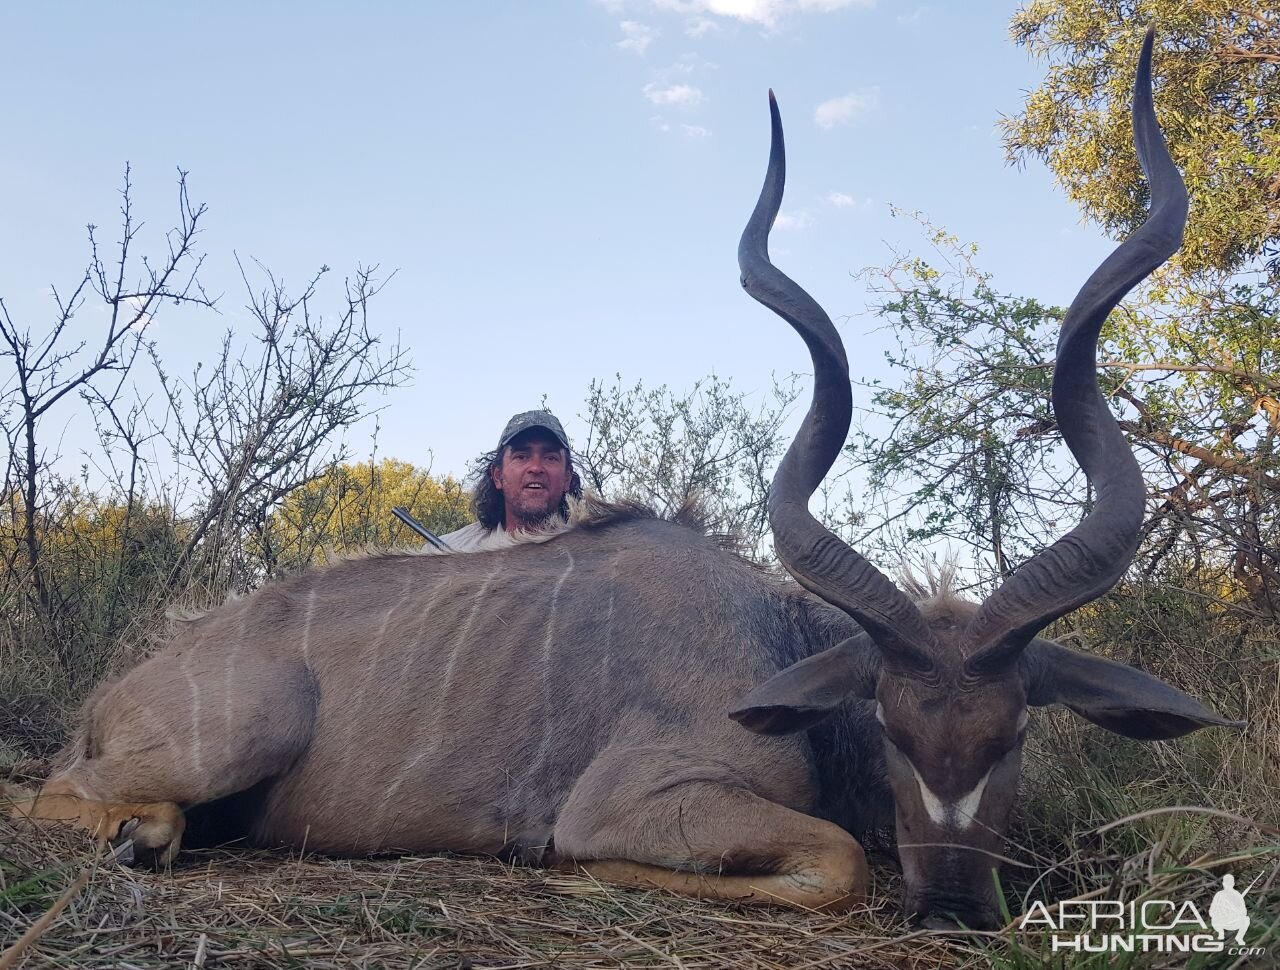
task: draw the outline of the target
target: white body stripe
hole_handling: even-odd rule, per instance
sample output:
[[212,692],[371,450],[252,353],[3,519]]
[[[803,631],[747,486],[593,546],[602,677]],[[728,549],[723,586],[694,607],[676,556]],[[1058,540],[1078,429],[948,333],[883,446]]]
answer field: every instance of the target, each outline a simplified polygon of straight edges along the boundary
[[190,689],[191,736],[192,740],[191,754],[194,771],[199,776],[202,772],[202,739],[200,729],[200,686],[188,669],[184,661],[181,669]]
[[[575,563],[571,551],[566,547],[564,551],[568,561],[565,569],[553,586],[548,614],[540,665],[542,692],[544,709],[550,709],[552,703],[550,679],[553,649],[555,644],[556,618],[560,591],[565,581],[574,569]],[[544,721],[539,747],[516,790],[521,789],[541,772],[553,739],[559,727],[556,719],[551,718]]]
[[609,583],[609,598],[606,616],[604,641],[601,650],[601,657],[600,680],[602,684],[608,682],[612,660],[612,636],[616,597],[619,553],[612,559]]
[[304,663],[309,663],[310,634],[314,613],[317,591],[313,588],[308,595],[304,618],[304,625],[302,635],[301,651]]

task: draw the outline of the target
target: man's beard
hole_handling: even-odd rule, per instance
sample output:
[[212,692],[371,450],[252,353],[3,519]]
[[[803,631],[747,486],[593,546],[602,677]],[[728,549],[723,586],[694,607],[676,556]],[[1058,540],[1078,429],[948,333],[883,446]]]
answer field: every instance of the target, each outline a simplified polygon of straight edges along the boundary
[[[547,507],[526,509],[516,504],[509,510],[516,520],[514,524],[517,528],[526,531],[540,531],[554,524],[554,520],[560,516],[563,498]],[[507,523],[508,527],[513,523]]]

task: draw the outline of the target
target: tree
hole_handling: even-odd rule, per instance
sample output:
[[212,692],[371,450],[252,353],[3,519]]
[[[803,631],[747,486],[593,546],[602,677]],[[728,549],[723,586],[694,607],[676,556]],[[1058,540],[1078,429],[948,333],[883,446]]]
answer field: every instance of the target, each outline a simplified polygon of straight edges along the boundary
[[[969,543],[1002,575],[1076,523],[1089,500],[1083,478],[1060,444],[1049,403],[1054,347],[1063,310],[1002,293],[975,263],[976,248],[928,226],[936,250],[932,260],[904,256],[878,274],[882,309],[900,343],[888,361],[905,375],[898,386],[869,385],[873,406],[885,423],[865,427],[851,440],[850,453],[868,472],[868,505],[895,506],[896,514],[878,523],[870,541],[901,547],[940,537]],[[1280,618],[1280,456],[1276,450],[1278,381],[1257,361],[1272,359],[1271,338],[1280,306],[1251,289],[1225,320],[1199,334],[1181,334],[1161,318],[1161,306],[1139,299],[1115,314],[1104,332],[1102,384],[1142,463],[1151,492],[1147,537],[1135,567],[1150,577],[1167,568],[1196,572],[1231,599],[1273,619]]]
[[398,545],[420,545],[422,541],[392,516],[392,507],[403,506],[437,536],[459,528],[470,520],[470,496],[453,476],[435,477],[427,470],[391,457],[376,462],[339,464],[292,491],[270,515],[263,543],[264,557],[272,572],[285,571],[323,561],[330,551],[339,553],[373,547],[389,548]]
[[696,383],[688,393],[676,394],[665,386],[647,390],[641,381],[628,387],[617,374],[611,386],[593,380],[586,401],[586,435],[577,454],[584,485],[607,498],[633,498],[643,502],[668,515],[690,501],[699,503],[712,528],[735,536],[758,554],[764,554],[768,527],[765,503],[773,468],[786,446],[780,429],[798,392],[795,379],[775,383],[768,401],[752,409],[745,394],[734,390],[730,381],[712,375]]
[[[49,589],[57,592],[59,628],[66,638],[57,642],[59,662],[92,679],[111,655],[114,643],[140,619],[149,624],[166,580],[183,545],[185,524],[170,507],[149,502],[136,493],[131,500],[111,490],[95,491],[87,483],[52,480],[42,489],[42,509],[36,520],[36,532],[41,537],[40,568]],[[26,522],[21,503],[14,497],[0,509],[0,555],[8,562],[13,558],[17,521]],[[0,583],[0,606],[7,622],[14,623],[22,616],[21,595],[28,587],[9,581]],[[12,626],[7,633],[16,637]]]
[[1129,136],[1128,104],[1139,23],[1157,25],[1156,104],[1170,148],[1187,182],[1193,206],[1182,252],[1161,285],[1146,290],[1115,323],[1116,350],[1127,376],[1117,393],[1147,433],[1148,446],[1166,452],[1165,465],[1179,481],[1156,511],[1182,517],[1186,527],[1169,532],[1162,549],[1193,533],[1227,538],[1238,577],[1270,615],[1275,616],[1277,588],[1275,437],[1280,428],[1280,389],[1271,376],[1280,370],[1277,284],[1280,278],[1280,13],[1274,2],[1208,0],[1031,0],[1013,17],[1013,38],[1051,62],[1044,84],[1028,96],[1022,115],[1005,121],[1006,146],[1012,159],[1043,158],[1084,213],[1115,233],[1127,232],[1144,218],[1146,197]]
[[258,266],[264,283],[260,291],[241,268],[249,300],[248,308],[258,327],[256,354],[247,353],[240,335],[227,331],[219,359],[207,373],[199,364],[187,381],[172,379],[155,360],[171,411],[173,458],[200,491],[188,539],[171,577],[170,589],[178,588],[187,570],[196,568],[213,588],[251,589],[274,570],[266,527],[273,508],[293,491],[347,459],[348,451],[337,435],[365,414],[367,394],[396,387],[410,371],[405,353],[397,343],[383,349],[381,339],[368,326],[368,304],[386,283],[376,278],[376,267],[360,269],[344,283],[345,305],[328,321],[317,309],[319,281],[329,270],[323,266],[296,298],[265,267]]
[[[42,332],[16,322],[0,297],[0,362],[9,372],[0,383],[0,432],[9,448],[3,492],[9,499],[4,523],[9,554],[5,558],[6,584],[23,591],[25,605],[57,652],[65,655],[77,631],[66,623],[73,610],[68,601],[69,593],[52,581],[43,552],[47,526],[60,518],[49,506],[57,474],[53,468],[57,456],[48,452],[41,433],[50,416],[86,401],[96,414],[111,414],[120,420],[115,406],[127,398],[130,375],[144,346],[144,331],[164,303],[212,307],[197,278],[203,258],[193,248],[206,208],[189,200],[185,172],[178,176],[178,224],[165,235],[168,252],[156,260],[135,254],[134,241],[140,226],[132,211],[130,173],[126,166],[121,199],[121,234],[117,260],[107,263],[99,252],[96,226],[88,226],[90,255],[88,266],[68,292],[51,287],[55,310],[53,324]],[[73,319],[95,295],[107,309],[106,324],[94,340],[77,340]],[[127,527],[118,539],[122,544],[130,541]],[[131,491],[125,503],[131,509],[136,496]]]
[[934,262],[907,255],[869,276],[872,290],[883,295],[880,313],[889,320],[899,347],[886,355],[890,366],[906,375],[899,386],[885,386],[876,381],[861,383],[872,404],[867,411],[889,423],[863,420],[853,434],[847,451],[867,474],[867,506],[893,509],[862,542],[896,551],[940,538],[971,546],[977,555],[988,555],[997,574],[1004,575],[1039,548],[1063,515],[1073,514],[1078,502],[1071,492],[1074,465],[1067,463],[1063,475],[1047,485],[1046,431],[1053,428],[1049,403],[1053,342],[1061,312],[1033,300],[996,293],[991,279],[974,262],[977,249],[925,224],[935,248]]
[[1042,159],[1085,214],[1119,236],[1145,219],[1146,194],[1132,146],[1129,115],[1134,67],[1143,24],[1156,24],[1156,106],[1173,158],[1185,175],[1192,202],[1185,244],[1178,258],[1183,271],[1231,273],[1265,256],[1273,280],[1280,275],[1280,37],[1280,8],[1269,0],[1032,0],[1014,15],[1010,28],[1015,41],[1050,62],[1044,83],[1027,97],[1022,113],[1003,121],[1005,145],[1011,160]]
[[[1157,24],[1156,107],[1175,161],[1185,174],[1193,205],[1181,255],[1114,313],[1105,330],[1101,382],[1136,449],[1152,490],[1148,537],[1135,566],[1144,575],[1197,575],[1225,599],[1271,618],[1280,617],[1280,383],[1272,376],[1280,371],[1280,115],[1280,10],[1272,3],[1201,0],[1030,0],[1012,17],[1012,37],[1049,63],[1044,82],[1028,96],[1021,113],[1002,122],[1011,160],[1043,159],[1084,214],[1120,237],[1146,218],[1147,194],[1132,144],[1130,112],[1133,72],[1143,24]],[[1088,500],[1073,465],[1060,454],[1047,398],[1060,309],[1000,292],[974,261],[976,251],[925,224],[937,249],[930,259],[900,258],[881,273],[882,307],[901,343],[891,362],[906,374],[901,386],[873,388],[876,406],[895,427],[891,436],[869,429],[850,449],[869,470],[873,498],[888,504],[904,492],[907,506],[877,532],[895,531],[894,542],[943,535],[962,538],[988,554],[999,575],[1077,520]]]
[[[195,585],[211,600],[254,584],[265,572],[253,546],[271,509],[293,490],[345,456],[339,434],[367,412],[367,392],[395,387],[409,370],[400,346],[385,347],[368,326],[368,305],[383,284],[372,269],[361,269],[347,282],[345,306],[327,320],[318,312],[320,271],[296,299],[264,268],[260,290],[243,274],[258,334],[227,333],[219,360],[184,382],[168,375],[148,334],[164,307],[201,312],[214,307],[199,281],[203,260],[194,245],[207,209],[190,201],[184,172],[178,176],[178,218],[159,253],[141,254],[127,168],[121,201],[121,240],[110,259],[99,248],[96,227],[89,226],[89,266],[70,289],[53,288],[54,321],[42,328],[20,323],[0,298],[0,436],[9,447],[0,492],[0,596],[6,641],[32,644],[74,674],[80,656],[103,638],[115,636],[135,616],[153,617],[178,590]],[[97,447],[86,447],[80,476],[68,474],[65,459],[43,437],[51,419],[63,425],[75,418],[97,428]],[[153,365],[169,408],[148,407],[146,363]],[[82,311],[97,299],[106,310],[101,324]],[[163,468],[154,454],[166,445],[178,470]]]

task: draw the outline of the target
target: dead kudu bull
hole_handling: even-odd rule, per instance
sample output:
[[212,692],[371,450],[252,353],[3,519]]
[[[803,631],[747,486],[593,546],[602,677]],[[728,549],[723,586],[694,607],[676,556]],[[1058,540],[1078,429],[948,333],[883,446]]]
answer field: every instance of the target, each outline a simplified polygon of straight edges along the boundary
[[811,350],[816,381],[813,403],[775,478],[769,507],[777,554],[808,593],[754,568],[684,524],[613,509],[548,541],[497,552],[450,556],[392,555],[353,560],[276,583],[187,624],[167,649],[94,695],[60,769],[20,812],[68,821],[170,860],[178,849],[187,809],[234,803],[250,842],[340,853],[447,850],[514,855],[581,866],[605,879],[725,900],[840,908],[860,901],[869,884],[860,837],[895,818],[908,913],[933,926],[946,919],[987,928],[999,919],[992,872],[1014,798],[1028,707],[1060,703],[1109,730],[1136,738],[1169,738],[1226,720],[1147,674],[1035,638],[1043,626],[1110,589],[1135,551],[1145,503],[1141,474],[1095,383],[1096,340],[1103,320],[1126,292],[1177,249],[1186,215],[1186,192],[1160,137],[1151,104],[1148,37],[1135,87],[1135,137],[1152,186],[1152,216],[1089,280],[1064,320],[1052,394],[1062,434],[1096,490],[1096,506],[1076,529],[1030,561],[980,606],[945,596],[910,597],[810,517],[806,504],[843,445],[851,415],[849,372],[842,343],[822,308],[769,262],[766,243],[785,182],[782,131],[771,97],[773,147],[764,189],[738,250],[745,289],[792,324]]

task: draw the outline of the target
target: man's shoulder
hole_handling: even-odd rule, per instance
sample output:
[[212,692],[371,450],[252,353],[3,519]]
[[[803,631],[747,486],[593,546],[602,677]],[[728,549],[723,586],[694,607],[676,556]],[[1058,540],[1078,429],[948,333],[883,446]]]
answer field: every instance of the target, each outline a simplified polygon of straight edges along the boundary
[[488,534],[491,530],[482,525],[478,520],[469,524],[439,537],[444,541],[452,545],[456,541],[461,542],[476,535]]
[[445,544],[454,552],[465,552],[476,551],[481,548],[489,548],[496,535],[506,536],[505,530],[485,527],[481,522],[477,521],[440,537]]
[[[509,532],[500,525],[489,528],[477,521],[440,537],[453,553],[481,552],[509,548],[517,545],[546,542],[573,529],[573,522],[558,522],[547,530]],[[434,551],[429,546],[423,551]]]

